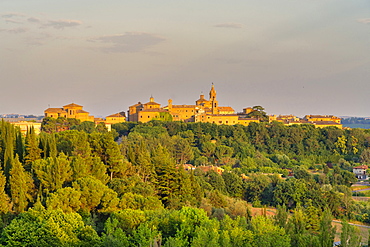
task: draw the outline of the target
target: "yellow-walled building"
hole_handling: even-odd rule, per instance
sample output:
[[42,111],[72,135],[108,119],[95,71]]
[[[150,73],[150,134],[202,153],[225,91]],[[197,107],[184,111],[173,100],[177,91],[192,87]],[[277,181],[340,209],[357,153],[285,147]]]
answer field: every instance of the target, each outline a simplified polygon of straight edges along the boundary
[[333,126],[338,128],[341,129],[343,128],[342,124],[331,121],[314,121],[309,123],[313,124],[316,128],[323,128]]
[[338,117],[331,115],[307,115],[303,118],[306,120],[310,122],[317,122],[321,121],[328,122],[334,122],[339,124],[341,123],[341,119]]
[[81,122],[86,121],[90,121],[94,122],[94,116],[89,116],[89,112],[82,110],[83,106],[75,104],[76,103],[72,103],[67,105],[66,105],[61,108],[49,108],[44,111],[45,117],[57,118],[59,117],[72,118],[79,119]]
[[125,122],[126,121],[126,117],[124,112],[119,112],[121,113],[118,113],[107,116],[104,122],[108,124],[112,124]]
[[39,122],[32,122],[24,121],[20,121],[18,122],[11,122],[11,124],[12,124],[19,127],[21,131],[22,134],[26,134],[32,127],[34,130],[35,134],[40,134],[41,130],[41,123]]
[[196,122],[200,122],[220,124],[231,125],[240,124],[247,125],[251,122],[259,122],[259,119],[252,119],[244,118],[237,114],[235,112],[233,108],[229,106],[219,106],[217,99],[217,93],[213,84],[209,93],[209,100],[205,99],[205,95],[201,94],[199,99],[195,101],[195,105],[174,105],[171,98],[168,101],[168,105],[162,108],[159,103],[154,102],[154,98],[152,96],[149,102],[144,104],[140,102],[129,107],[128,115],[129,121],[142,122],[147,122],[153,119],[159,119],[164,115],[160,113],[167,113],[171,115],[173,121]]

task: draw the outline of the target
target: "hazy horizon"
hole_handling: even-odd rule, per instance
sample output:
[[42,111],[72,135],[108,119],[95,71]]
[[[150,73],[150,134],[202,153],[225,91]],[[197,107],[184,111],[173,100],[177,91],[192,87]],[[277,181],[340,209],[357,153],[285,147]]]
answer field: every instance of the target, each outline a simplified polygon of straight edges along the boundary
[[370,116],[368,93],[370,89],[370,4],[364,0],[355,1],[333,0],[309,1],[268,0],[256,1],[195,1],[177,2],[165,0],[153,1],[85,1],[48,1],[2,0],[0,4],[0,83],[0,114],[13,113],[43,115],[43,111],[49,107],[60,107],[73,102],[84,106],[85,110],[96,116],[105,116],[122,111],[127,112],[129,106],[139,102],[147,102],[152,94],[158,104],[166,105],[170,97],[174,104],[194,104],[202,91],[207,96],[213,81],[220,106],[232,106],[237,113],[246,107],[262,105],[268,114],[293,114],[299,116],[310,114],[320,114],[342,116]]

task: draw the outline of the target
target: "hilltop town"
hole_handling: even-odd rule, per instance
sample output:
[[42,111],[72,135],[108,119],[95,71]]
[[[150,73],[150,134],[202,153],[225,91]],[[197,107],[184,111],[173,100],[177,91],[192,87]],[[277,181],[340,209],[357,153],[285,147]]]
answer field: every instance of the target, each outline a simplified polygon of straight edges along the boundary
[[[267,115],[262,106],[246,107],[240,112],[236,112],[232,107],[219,105],[217,98],[217,93],[213,84],[209,93],[209,99],[206,99],[205,95],[201,94],[194,104],[189,105],[185,104],[173,104],[172,98],[168,100],[168,104],[164,106],[154,100],[154,97],[150,97],[149,102],[145,103],[139,102],[128,107],[127,116],[124,111],[110,115],[104,118],[97,118],[93,116],[80,105],[71,103],[59,108],[47,108],[44,112],[44,118],[69,118],[76,119],[82,122],[86,121],[104,124],[110,131],[112,123],[113,124],[129,121],[145,123],[154,120],[194,122],[213,123],[219,125],[239,125],[247,126],[253,122],[257,123],[262,122],[271,122],[275,121],[280,122],[287,126],[298,124],[312,124],[316,127],[320,128],[334,126],[342,130],[341,118],[331,115],[307,115],[302,118],[292,115]],[[39,132],[41,125],[40,121],[26,121],[12,121],[14,125],[18,125],[24,133],[31,125]]]

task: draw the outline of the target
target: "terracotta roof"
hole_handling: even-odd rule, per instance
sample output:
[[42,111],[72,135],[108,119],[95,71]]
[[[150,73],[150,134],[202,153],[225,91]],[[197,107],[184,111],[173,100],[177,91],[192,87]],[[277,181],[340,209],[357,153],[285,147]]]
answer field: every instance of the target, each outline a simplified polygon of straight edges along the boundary
[[169,111],[159,108],[155,108],[153,109],[146,109],[139,112],[167,112]]
[[305,118],[331,118],[338,119],[340,118],[332,115],[306,115]]
[[315,125],[341,125],[341,124],[331,121],[312,121],[311,123]]
[[161,105],[159,103],[153,102],[148,102],[143,105]]
[[234,112],[234,109],[232,107],[226,106],[228,107],[218,107],[218,110],[221,111],[230,111]]
[[[287,123],[292,124],[297,123],[298,124],[302,124],[307,123],[307,124],[311,123],[311,122],[304,120],[293,121],[286,119],[288,120],[283,120]],[[330,122],[333,123],[335,122]]]
[[239,117],[239,120],[247,120],[254,121],[259,119],[256,118],[249,118]]
[[172,108],[194,108],[197,106],[195,105],[172,105]]
[[142,104],[143,103],[139,102],[138,103],[131,106],[129,107],[133,107],[142,106]]
[[113,114],[106,117],[126,117],[124,116],[120,113],[115,113],[117,114]]
[[66,111],[61,108],[49,108],[47,109],[43,112],[50,113],[66,113]]
[[64,108],[69,107],[81,107],[83,106],[73,103],[63,106]]
[[225,117],[230,117],[239,116],[236,114],[206,114],[209,116]]
[[353,167],[353,169],[368,169],[368,166],[366,165],[359,165],[361,166]]
[[89,113],[89,112],[82,110],[77,110],[76,113]]

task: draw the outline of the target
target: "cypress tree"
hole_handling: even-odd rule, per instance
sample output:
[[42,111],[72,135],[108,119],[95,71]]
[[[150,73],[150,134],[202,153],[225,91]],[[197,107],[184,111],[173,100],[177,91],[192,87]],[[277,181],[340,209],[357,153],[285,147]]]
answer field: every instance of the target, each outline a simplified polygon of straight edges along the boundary
[[24,211],[32,200],[32,193],[34,185],[33,186],[33,181],[29,173],[25,171],[24,167],[22,165],[19,161],[18,155],[17,154],[14,160],[13,158],[12,167],[10,173],[10,179],[9,179],[11,199],[13,205],[13,209],[16,213],[20,213]]
[[41,159],[41,150],[39,147],[37,138],[33,128],[31,128],[26,137],[26,147],[25,166],[27,171],[31,171],[31,166],[32,162],[38,159]]
[[8,124],[6,128],[5,143],[4,162],[4,169],[5,175],[8,179],[9,175],[9,172],[11,168],[14,156],[14,132],[14,128],[12,125]]
[[2,214],[6,213],[10,211],[10,208],[9,197],[5,192],[6,179],[1,170],[0,172],[0,213]]
[[19,128],[17,128],[16,133],[16,154],[18,154],[20,162],[23,162],[24,158],[25,151],[24,142],[22,135],[22,134]]

